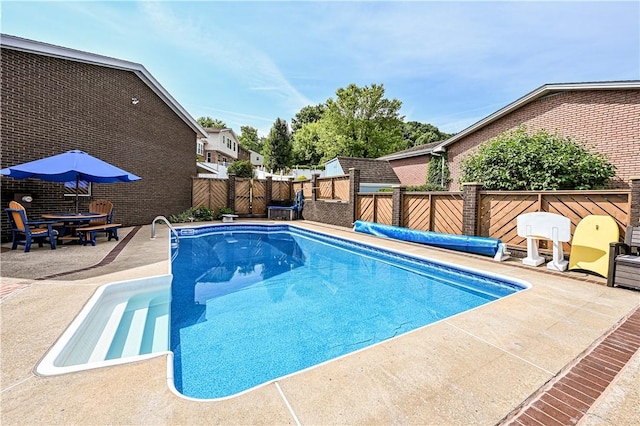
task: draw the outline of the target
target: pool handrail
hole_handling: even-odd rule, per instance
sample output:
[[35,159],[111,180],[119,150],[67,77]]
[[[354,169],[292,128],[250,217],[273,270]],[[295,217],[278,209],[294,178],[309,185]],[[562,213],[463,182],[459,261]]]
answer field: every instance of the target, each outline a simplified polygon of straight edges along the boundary
[[180,244],[179,243],[179,236],[177,231],[171,224],[165,216],[156,216],[152,222],[151,237],[151,239],[155,239],[156,231],[155,232],[156,226],[156,221],[160,220],[166,223],[166,224],[174,235],[175,235],[176,241],[176,245]]

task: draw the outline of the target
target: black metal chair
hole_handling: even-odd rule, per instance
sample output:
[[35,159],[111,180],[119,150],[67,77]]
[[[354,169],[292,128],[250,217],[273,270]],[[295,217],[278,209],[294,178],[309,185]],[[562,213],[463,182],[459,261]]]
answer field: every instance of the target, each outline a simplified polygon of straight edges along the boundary
[[625,239],[625,243],[611,243],[610,247],[609,270],[608,274],[607,285],[611,287],[616,286],[621,286],[628,287],[640,290],[640,226],[629,226],[626,231]]

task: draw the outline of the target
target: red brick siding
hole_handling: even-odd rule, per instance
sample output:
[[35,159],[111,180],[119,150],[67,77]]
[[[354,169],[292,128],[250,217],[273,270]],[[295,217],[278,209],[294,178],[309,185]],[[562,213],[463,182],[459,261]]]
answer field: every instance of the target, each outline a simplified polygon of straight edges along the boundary
[[[191,206],[191,179],[195,174],[196,135],[194,131],[183,121],[141,80],[132,72],[6,49],[2,49],[1,110],[2,168],[78,148],[141,177],[141,181],[131,183],[93,184],[93,199],[106,198],[114,203],[115,221],[128,225],[149,224],[156,215],[168,215],[182,211]],[[28,210],[29,216],[35,218],[46,212],[68,211],[73,208],[73,198],[63,196],[63,185],[32,180],[18,180],[2,177],[2,209],[6,208],[15,193],[29,193],[35,198]],[[8,238],[6,215],[2,212],[3,241]],[[80,208],[86,210],[90,199],[81,198]],[[138,105],[132,105],[131,100],[135,95],[139,100]]]
[[402,185],[411,186],[418,186],[426,183],[426,178],[430,156],[428,155],[422,155],[424,156],[419,156],[389,161],[394,171],[400,180]]
[[629,177],[640,174],[640,90],[592,90],[590,91],[570,91],[544,97],[524,106],[447,147],[452,182],[451,190],[459,190],[460,168],[462,160],[480,144],[506,130],[514,129],[523,123],[531,131],[542,129],[554,131],[586,144],[592,151],[604,153],[617,168],[614,187],[629,188]]

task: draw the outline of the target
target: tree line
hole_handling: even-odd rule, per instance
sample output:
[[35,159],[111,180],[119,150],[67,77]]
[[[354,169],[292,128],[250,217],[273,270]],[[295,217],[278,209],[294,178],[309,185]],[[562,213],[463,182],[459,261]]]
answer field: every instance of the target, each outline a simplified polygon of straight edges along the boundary
[[[355,84],[351,84],[344,88],[338,88],[335,96],[320,104],[303,107],[291,120],[291,126],[282,118],[276,119],[267,137],[259,137],[256,129],[250,126],[242,126],[238,141],[243,147],[262,154],[265,160],[265,168],[272,170],[286,169],[294,165],[314,167],[338,156],[369,158],[375,158],[416,146],[447,139],[452,135],[440,131],[436,126],[415,121],[404,122],[405,117],[400,115],[402,101],[385,97],[385,90],[382,84],[360,87]],[[224,122],[207,117],[202,117],[197,120],[204,127],[227,127]]]

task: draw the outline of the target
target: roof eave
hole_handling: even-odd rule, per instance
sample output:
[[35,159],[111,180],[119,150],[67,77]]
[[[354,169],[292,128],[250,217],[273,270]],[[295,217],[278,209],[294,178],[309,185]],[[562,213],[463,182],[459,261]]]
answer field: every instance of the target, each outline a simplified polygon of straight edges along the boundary
[[640,89],[640,80],[633,80],[631,81],[617,81],[601,82],[579,83],[564,83],[546,84],[536,89],[481,120],[475,123],[453,136],[434,147],[431,151],[444,151],[447,146],[452,144],[468,135],[514,111],[526,104],[544,96],[554,93],[565,91],[592,90],[617,90]]

